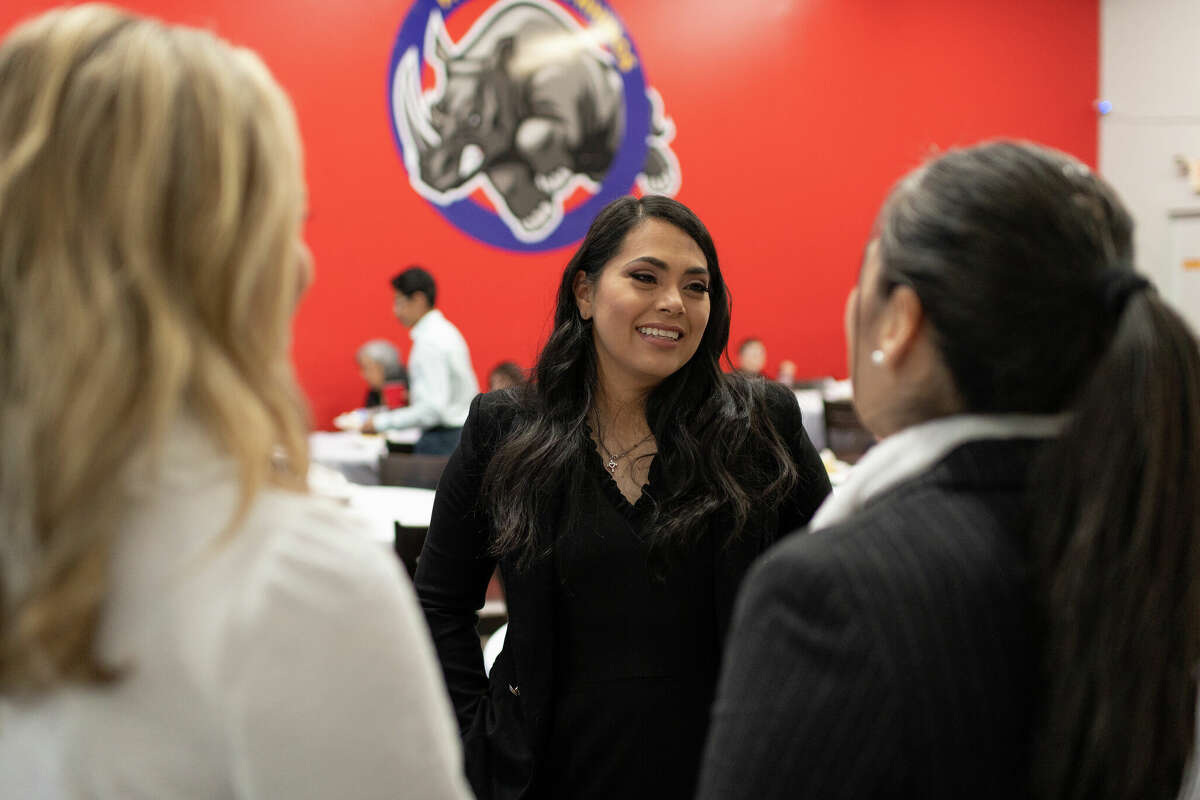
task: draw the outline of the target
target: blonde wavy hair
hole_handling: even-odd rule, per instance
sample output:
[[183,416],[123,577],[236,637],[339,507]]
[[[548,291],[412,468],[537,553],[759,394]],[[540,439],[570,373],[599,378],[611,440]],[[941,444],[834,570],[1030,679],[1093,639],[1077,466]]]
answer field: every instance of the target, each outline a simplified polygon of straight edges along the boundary
[[0,46],[0,609],[0,694],[37,692],[65,683],[103,683],[117,675],[96,656],[97,630],[108,589],[108,568],[122,515],[132,501],[128,480],[134,464],[159,456],[167,433],[183,416],[198,421],[237,465],[242,496],[233,527],[261,488],[268,485],[305,490],[307,413],[288,360],[292,312],[311,269],[300,236],[306,200],[296,122],[288,100],[257,56],[202,31],[172,26],[97,4],[48,12],[16,28]]

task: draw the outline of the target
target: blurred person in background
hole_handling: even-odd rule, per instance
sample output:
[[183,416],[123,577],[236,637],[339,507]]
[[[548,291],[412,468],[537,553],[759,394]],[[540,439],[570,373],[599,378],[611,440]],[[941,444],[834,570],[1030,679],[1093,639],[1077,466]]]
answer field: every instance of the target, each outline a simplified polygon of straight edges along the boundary
[[404,405],[407,398],[407,374],[396,347],[389,341],[382,339],[373,339],[363,344],[356,353],[356,360],[360,373],[368,388],[364,402],[364,408],[375,408],[381,406],[392,408]]
[[1027,144],[999,142],[948,152],[901,180],[884,206],[845,313],[854,403],[865,426],[881,439],[813,519],[810,535],[791,537],[765,557],[745,582],[727,652],[700,784],[700,798],[891,797],[1069,800],[1168,800],[1178,797],[1193,745],[1200,636],[1200,360],[1194,335],[1134,269],[1132,220],[1109,185],[1066,154]]
[[392,558],[334,507],[307,494],[306,411],[288,359],[293,311],[313,269],[300,235],[306,202],[298,134],[291,105],[258,57],[202,31],[165,25],[102,5],[50,11],[14,29],[0,46],[0,513],[0,794],[7,798],[390,798],[406,791],[423,798],[464,798],[460,744],[416,600]]
[[488,391],[496,391],[523,385],[527,379],[525,372],[515,361],[503,361],[493,367],[488,377]]
[[796,366],[794,362],[789,360],[782,360],[779,365],[776,380],[783,385],[790,388],[794,386],[796,382]]
[[407,407],[376,413],[362,429],[368,433],[390,429],[420,428],[423,432],[413,448],[416,454],[447,455],[455,450],[472,399],[478,394],[478,383],[471,362],[468,347],[460,332],[436,307],[437,287],[433,276],[421,267],[413,266],[394,276],[391,282],[394,293],[393,309],[396,317],[409,330],[413,343],[408,362],[409,403]]
[[405,406],[408,400],[407,374],[395,346],[387,340],[375,339],[364,343],[356,353],[356,360],[361,376],[368,386],[363,406],[340,414],[333,420],[333,426],[341,430],[359,432],[380,411]]
[[[459,447],[442,476],[415,580],[458,715],[472,786],[485,798],[690,798],[693,792],[727,622],[737,586],[752,560],[782,534],[804,524],[830,490],[826,474],[804,431],[795,397],[777,384],[721,372],[730,322],[727,290],[712,239],[699,218],[674,199],[652,196],[616,199],[600,212],[561,277],[552,332],[538,359],[532,384],[479,396],[472,405]],[[510,616],[504,645],[488,676],[484,671],[475,619],[498,561]]]
[[767,353],[764,342],[756,337],[751,337],[742,341],[738,348],[735,366],[738,371],[747,376],[761,376],[766,365]]

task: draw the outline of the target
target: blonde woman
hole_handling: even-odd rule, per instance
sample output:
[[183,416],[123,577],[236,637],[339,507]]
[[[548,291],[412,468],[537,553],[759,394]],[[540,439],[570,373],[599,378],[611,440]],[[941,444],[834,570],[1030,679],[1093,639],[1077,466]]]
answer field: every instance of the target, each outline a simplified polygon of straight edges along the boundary
[[288,101],[257,58],[204,32],[162,25],[99,5],[49,12],[13,30],[0,50],[0,797],[177,797],[465,797],[456,730],[415,600],[392,558],[358,536],[341,514],[305,494],[305,414],[287,359],[291,313],[311,269],[300,235],[305,197],[296,125]]

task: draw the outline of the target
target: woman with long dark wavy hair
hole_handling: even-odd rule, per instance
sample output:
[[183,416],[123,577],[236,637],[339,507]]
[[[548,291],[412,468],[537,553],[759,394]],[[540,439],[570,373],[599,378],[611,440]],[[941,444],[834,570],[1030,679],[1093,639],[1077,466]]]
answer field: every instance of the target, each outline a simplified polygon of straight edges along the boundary
[[[712,239],[696,215],[673,199],[650,196],[618,199],[601,211],[562,276],[552,332],[527,386],[477,397],[441,484],[415,580],[463,731],[469,777],[480,798],[689,797],[693,791],[726,627],[737,585],[752,559],[782,535],[804,525],[829,491],[828,478],[803,429],[797,402],[783,387],[723,373],[718,362],[729,341],[729,297]],[[485,677],[475,623],[489,577],[499,561],[510,617],[504,649]]]
[[856,405],[865,426],[882,439],[811,522],[812,534],[784,542],[748,577],[730,639],[701,780],[701,798],[890,797],[1073,800],[1167,800],[1178,796],[1193,740],[1200,630],[1200,357],[1194,335],[1133,268],[1132,220],[1111,188],[1073,157],[1032,145],[998,142],[946,153],[899,182],[881,213],[845,316]]

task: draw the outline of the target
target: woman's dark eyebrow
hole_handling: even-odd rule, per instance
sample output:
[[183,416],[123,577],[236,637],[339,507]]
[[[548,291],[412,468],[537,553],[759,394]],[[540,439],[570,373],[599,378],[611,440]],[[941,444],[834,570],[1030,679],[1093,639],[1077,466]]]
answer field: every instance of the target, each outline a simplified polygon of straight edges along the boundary
[[[643,262],[663,270],[669,269],[667,263],[653,256],[639,256],[627,262],[626,266],[639,262]],[[710,272],[704,267],[697,266],[688,268],[683,272],[686,274],[701,274],[707,276]]]

